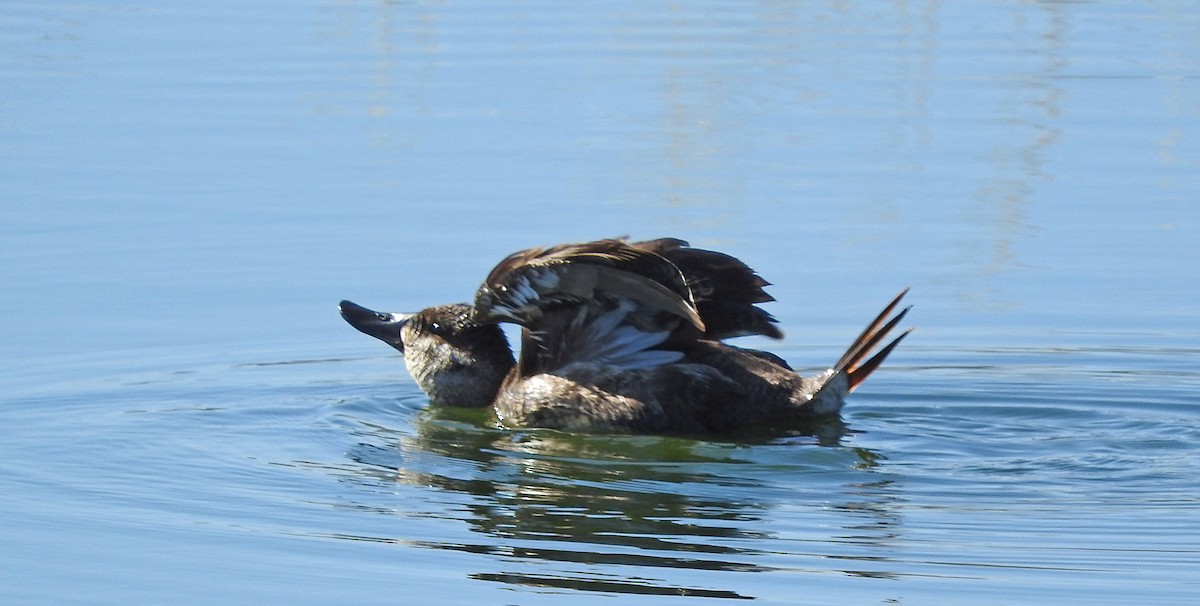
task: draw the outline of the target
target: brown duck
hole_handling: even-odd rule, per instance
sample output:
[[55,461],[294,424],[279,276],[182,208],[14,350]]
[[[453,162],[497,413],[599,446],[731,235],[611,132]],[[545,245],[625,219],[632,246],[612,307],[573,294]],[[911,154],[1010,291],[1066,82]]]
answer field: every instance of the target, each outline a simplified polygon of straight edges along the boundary
[[[509,256],[492,269],[471,304],[440,305],[412,314],[375,312],[346,300],[340,303],[341,316],[353,327],[402,351],[409,372],[434,404],[493,408],[501,422],[510,427],[540,427],[574,431],[611,431],[641,433],[719,433],[743,427],[839,413],[847,395],[868,377],[911,330],[905,331],[870,356],[907,313],[907,307],[888,320],[907,290],[900,293],[868,326],[833,367],[813,377],[801,377],[782,359],[772,353],[727,345],[722,339],[747,335],[783,338],[774,318],[756,304],[775,300],[762,289],[769,284],[741,261],[723,253],[690,247],[682,240],[668,238],[639,242],[614,239],[525,250]],[[509,322],[522,326],[519,360],[515,358],[498,323]]]

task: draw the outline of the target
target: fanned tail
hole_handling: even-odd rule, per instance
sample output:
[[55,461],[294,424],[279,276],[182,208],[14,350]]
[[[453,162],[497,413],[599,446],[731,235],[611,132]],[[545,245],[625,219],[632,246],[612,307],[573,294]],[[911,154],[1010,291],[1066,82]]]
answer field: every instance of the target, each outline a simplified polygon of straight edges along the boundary
[[888,317],[896,308],[910,288],[905,288],[890,302],[855,340],[842,357],[832,368],[837,373],[846,375],[848,383],[847,394],[857,388],[887,357],[904,338],[911,332],[912,328],[907,329],[869,358],[867,357],[888,335],[905,316],[912,307],[906,307],[888,321]]
[[892,318],[888,319],[909,289],[905,288],[892,300],[855,340],[837,363],[819,376],[809,379],[811,394],[806,406],[808,412],[815,415],[836,414],[843,408],[846,396],[857,388],[887,357],[913,329],[909,328],[870,356],[872,351],[879,345],[905,316],[911,307],[904,308]]

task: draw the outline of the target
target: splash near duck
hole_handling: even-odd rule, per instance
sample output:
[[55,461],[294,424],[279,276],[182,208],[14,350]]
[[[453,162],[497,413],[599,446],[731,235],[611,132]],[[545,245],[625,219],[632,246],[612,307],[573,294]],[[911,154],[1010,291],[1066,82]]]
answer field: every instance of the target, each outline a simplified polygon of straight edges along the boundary
[[[885,360],[911,329],[883,344],[910,308],[894,313],[908,289],[899,293],[853,342],[839,361],[817,376],[802,377],[776,354],[725,344],[723,339],[751,335],[782,339],[776,319],[757,305],[775,300],[763,289],[770,284],[744,263],[728,254],[691,247],[683,240],[668,238],[637,242],[615,239],[522,250],[502,260],[487,276],[471,302],[430,307],[413,314],[377,312],[348,301],[340,302],[341,315],[351,326],[402,351],[408,371],[435,405],[493,407],[502,424],[512,427],[535,427],[584,432],[668,433],[718,433],[794,419],[838,414],[850,394]],[[515,356],[498,324],[520,325],[520,357]]]

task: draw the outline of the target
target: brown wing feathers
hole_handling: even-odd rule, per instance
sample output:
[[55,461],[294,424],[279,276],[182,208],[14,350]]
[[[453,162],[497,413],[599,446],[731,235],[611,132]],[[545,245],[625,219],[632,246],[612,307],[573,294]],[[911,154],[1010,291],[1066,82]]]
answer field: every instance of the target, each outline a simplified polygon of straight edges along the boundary
[[684,278],[706,327],[705,337],[714,340],[757,334],[779,339],[784,336],[777,326],[775,318],[755,304],[776,300],[763,289],[770,284],[742,261],[725,253],[689,247],[687,241],[671,238],[632,243],[630,246],[652,251],[664,257],[677,267]]
[[[763,289],[770,284],[739,259],[723,253],[690,247],[686,241],[670,238],[629,243],[622,238],[525,250],[511,255],[490,272],[477,300],[477,308],[504,304],[525,305],[523,320],[536,319],[544,307],[560,303],[579,303],[593,299],[599,294],[628,298],[653,310],[666,311],[688,320],[712,340],[753,334],[783,338],[774,318],[756,304],[775,300]],[[887,320],[908,289],[900,293],[859,336],[834,368],[847,373],[852,389],[864,380],[908,333],[902,334],[871,357],[867,357],[907,314],[907,309]],[[505,295],[506,290],[516,289],[515,294]]]
[[651,311],[667,312],[685,319],[703,331],[704,325],[681,273],[671,262],[656,253],[631,247],[619,240],[601,240],[595,242],[531,249],[510,255],[490,272],[476,299],[475,314],[483,321],[503,317],[525,324],[536,321],[545,309],[559,304],[592,301],[603,295],[635,301]]
[[758,334],[778,339],[783,336],[772,316],[756,304],[775,300],[763,289],[770,284],[737,258],[722,253],[690,247],[686,241],[672,238],[629,243],[622,238],[525,250],[511,255],[492,270],[484,286],[494,294],[524,276],[533,284],[543,271],[557,271],[565,283],[542,289],[540,305],[552,304],[556,300],[584,301],[601,292],[625,296],[659,310],[668,311],[686,319],[703,331],[706,338],[717,340],[738,336]]

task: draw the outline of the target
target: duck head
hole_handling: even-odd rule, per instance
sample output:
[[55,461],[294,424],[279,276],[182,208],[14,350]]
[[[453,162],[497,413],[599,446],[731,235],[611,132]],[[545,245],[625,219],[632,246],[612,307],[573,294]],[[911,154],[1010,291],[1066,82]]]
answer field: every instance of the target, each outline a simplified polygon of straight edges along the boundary
[[491,405],[505,376],[514,364],[514,358],[502,330],[496,324],[479,324],[472,319],[472,306],[462,303],[430,307],[413,314],[378,312],[345,300],[339,306],[342,317],[353,327],[392,346],[403,354],[408,372],[434,403],[456,406],[479,407]]

